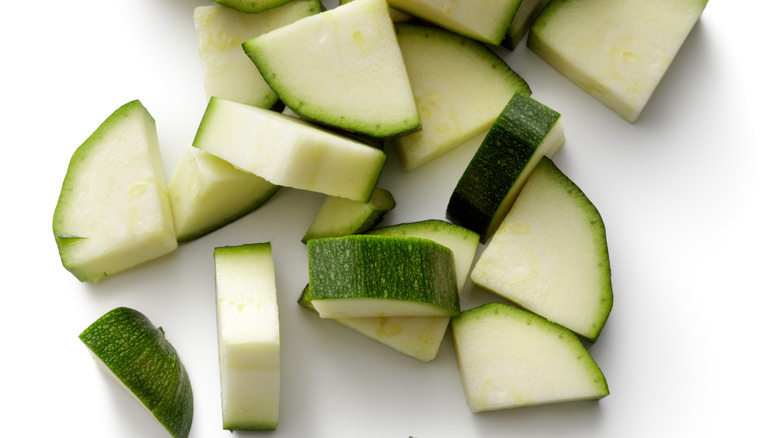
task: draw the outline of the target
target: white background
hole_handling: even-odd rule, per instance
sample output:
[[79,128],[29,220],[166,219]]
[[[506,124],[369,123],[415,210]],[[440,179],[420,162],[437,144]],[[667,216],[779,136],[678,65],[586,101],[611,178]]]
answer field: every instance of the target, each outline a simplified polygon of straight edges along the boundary
[[[711,1],[637,123],[631,126],[556,73],[523,45],[513,52],[497,49],[530,84],[535,98],[563,113],[567,143],[553,161],[581,187],[599,209],[606,223],[613,274],[615,306],[599,341],[589,349],[610,383],[611,395],[602,400],[471,414],[466,407],[448,332],[436,360],[423,364],[302,309],[295,301],[307,281],[305,247],[299,240],[324,198],[317,194],[285,189],[260,210],[161,259],[97,284],[81,284],[61,266],[51,228],[52,215],[71,153],[115,108],[139,98],[156,119],[166,172],[169,178],[183,148],[191,143],[205,105],[191,11],[206,0],[82,0],[77,2],[47,1],[5,3],[0,28],[2,91],[2,263],[2,335],[0,436],[165,437],[165,430],[100,370],[76,336],[101,314],[119,305],[137,308],[163,328],[183,359],[192,380],[196,407],[190,437],[230,436],[221,423],[215,320],[212,253],[214,246],[270,241],[274,252],[282,332],[282,399],[278,431],[265,434],[281,437],[577,437],[778,436],[777,308],[780,303],[777,277],[780,182],[776,170],[778,161],[776,57],[778,5],[770,1]],[[444,217],[447,199],[474,149],[471,144],[406,175],[392,152],[380,184],[391,190],[399,204],[385,224]],[[494,298],[469,284],[462,297],[464,309]]]

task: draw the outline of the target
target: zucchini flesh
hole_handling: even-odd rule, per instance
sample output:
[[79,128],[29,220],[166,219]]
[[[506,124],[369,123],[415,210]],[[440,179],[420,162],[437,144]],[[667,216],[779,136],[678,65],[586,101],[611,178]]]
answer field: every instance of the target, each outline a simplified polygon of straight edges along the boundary
[[610,265],[604,223],[598,211],[581,190],[548,159],[543,158],[529,178],[512,208],[474,266],[471,276],[474,283],[572,330],[592,342],[597,339],[609,315],[613,302]]
[[288,107],[305,118],[333,127],[377,138],[385,138],[403,134],[419,128],[420,124],[411,88],[385,0],[355,0],[331,10],[312,16],[254,38],[243,44],[244,50],[254,62],[266,81]]
[[482,44],[452,32],[426,25],[407,23],[397,23],[398,42],[401,49],[423,129],[389,141],[395,148],[405,171],[411,171],[452,150],[489,129],[515,92],[531,95],[529,85],[497,55]]
[[477,412],[543,404],[585,400],[596,400],[609,395],[609,388],[602,372],[574,333],[537,315],[503,303],[489,303],[466,311],[452,319],[452,335],[465,396],[469,410]]
[[216,301],[223,425],[225,430],[276,430],[279,417],[280,391],[280,331],[272,250],[269,242],[215,248],[214,253],[216,284]]
[[197,132],[193,146],[217,156],[239,168],[261,177],[272,184],[317,192],[364,202],[368,200],[373,192],[384,165],[386,157],[383,151],[346,137],[338,135],[296,118],[261,108],[213,97],[210,101]]
[[138,100],[123,105],[109,116],[74,153],[69,164],[54,213],[52,227],[63,266],[82,282],[93,282],[174,251],[178,247],[154,119]]
[[707,0],[659,0],[655,1],[635,0],[552,0],[540,14],[532,26],[527,41],[528,47],[565,77],[632,124],[636,121],[707,4]]

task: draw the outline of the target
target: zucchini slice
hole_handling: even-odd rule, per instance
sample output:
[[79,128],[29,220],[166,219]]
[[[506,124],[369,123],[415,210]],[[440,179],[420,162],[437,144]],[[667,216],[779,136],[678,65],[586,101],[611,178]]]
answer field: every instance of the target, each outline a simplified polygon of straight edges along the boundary
[[396,23],[398,42],[401,49],[423,129],[389,141],[395,147],[404,170],[410,171],[454,149],[470,139],[488,130],[516,91],[530,96],[531,91],[527,83],[496,54],[481,43],[446,30],[425,25],[408,23]]
[[553,156],[564,144],[565,138],[560,114],[525,95],[516,93],[498,117],[459,180],[452,194],[447,207],[447,217],[455,223],[479,233],[481,242],[486,242],[495,231],[512,205],[528,175],[543,156]]
[[461,0],[457,1],[447,0],[388,0],[388,4],[392,7],[405,12],[412,16],[416,17],[472,39],[486,43],[496,45],[500,44],[522,0]]
[[369,230],[381,222],[390,210],[394,208],[396,204],[394,198],[390,192],[377,186],[368,202],[360,202],[344,198],[330,196],[326,198],[317,214],[302,239],[303,244],[314,238],[337,237],[353,234],[360,234]]
[[53,216],[53,231],[63,266],[82,282],[95,281],[174,251],[178,245],[170,205],[154,119],[138,100],[123,105],[110,115],[72,155]]
[[610,392],[604,375],[576,335],[567,329],[534,314],[503,303],[489,303],[463,312],[452,320],[452,335],[467,405],[472,412],[477,412],[543,404],[583,400],[596,400],[607,396]]
[[217,322],[218,334],[223,426],[224,430],[275,430],[278,424],[280,399],[280,326],[271,243],[258,243],[235,246],[216,247],[214,251]]
[[260,13],[250,14],[217,4],[195,7],[193,16],[197,38],[199,55],[204,86],[207,98],[213,96],[270,109],[279,99],[275,92],[268,86],[252,61],[246,55],[242,47],[242,43],[267,32],[293,22],[301,18],[321,12],[321,4],[319,0],[289,0],[286,4]]
[[125,307],[118,307],[106,313],[95,321],[80,334],[79,338],[89,350],[100,366],[129,394],[150,412],[157,420],[174,438],[186,438],[190,432],[193,416],[193,392],[188,374],[177,352],[165,337],[163,330],[154,325],[146,316],[137,310]]
[[279,186],[272,184],[260,177],[244,171],[221,159],[202,150],[192,147],[186,147],[168,184],[168,192],[170,198],[177,238],[180,243],[196,239],[238,219],[261,206],[278,191]]
[[613,300],[610,264],[604,223],[597,209],[581,190],[545,156],[540,162],[530,176],[512,208],[474,266],[471,277],[474,283],[572,330],[592,342],[597,339],[611,311]]
[[408,237],[364,235],[350,235],[342,237],[309,240],[307,244],[309,265],[309,280],[312,305],[323,318],[401,316],[453,316],[460,312],[453,253],[449,248],[427,239]]
[[420,123],[405,67],[385,0],[355,0],[331,10],[312,16],[259,36],[243,44],[244,50],[254,62],[266,81],[285,104],[301,116],[326,125],[376,138],[384,138],[402,134],[419,128]]
[[[338,323],[399,352],[423,362],[429,362],[436,357],[450,320],[449,316],[422,316],[416,317],[337,318],[332,320]],[[427,238],[451,249],[454,257],[458,291],[462,290],[473,262],[478,244],[478,235],[462,227],[437,219],[405,223],[372,229],[366,234]],[[317,312],[311,304],[311,295],[307,285],[298,301],[304,308]]]
[[527,42],[528,47],[565,77],[629,122],[635,122],[706,6],[708,0],[552,0],[531,27]]
[[364,202],[368,201],[373,192],[386,160],[384,152],[347,137],[341,136],[299,119],[269,110],[214,97],[210,100],[192,145],[217,156],[239,168],[261,177],[272,184],[317,192]]

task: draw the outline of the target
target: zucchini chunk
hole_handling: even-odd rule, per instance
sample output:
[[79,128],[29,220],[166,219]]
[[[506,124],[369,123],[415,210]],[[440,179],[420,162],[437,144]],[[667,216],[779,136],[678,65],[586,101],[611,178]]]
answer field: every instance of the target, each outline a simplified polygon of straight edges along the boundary
[[481,0],[462,0],[455,2],[451,0],[388,0],[389,5],[410,15],[475,40],[494,45],[500,44],[522,0],[492,0],[488,2]]
[[154,325],[146,316],[137,310],[125,307],[118,307],[104,314],[82,332],[78,337],[88,349],[102,369],[112,376],[117,383],[154,416],[157,420],[174,438],[186,438],[190,432],[193,416],[193,392],[188,374],[176,350],[165,337],[163,330]]
[[297,118],[272,111],[215,97],[210,100],[192,145],[223,159],[239,168],[261,177],[272,184],[317,192],[364,202],[368,201],[373,192],[386,160],[385,152],[352,139],[331,132]]
[[601,399],[610,393],[603,373],[574,333],[537,315],[503,303],[489,303],[466,311],[452,319],[452,335],[462,383],[467,404],[471,412],[478,412],[560,402]]
[[[423,362],[429,362],[436,357],[450,320],[449,316],[422,316],[416,317],[337,318],[332,320],[338,323],[399,352]],[[462,291],[475,256],[479,235],[462,227],[437,219],[398,224],[369,230],[366,234],[427,238],[451,249],[454,257],[458,291]],[[307,285],[297,303],[310,310],[316,312],[311,303],[311,295]]]
[[168,192],[170,198],[177,238],[180,243],[196,239],[240,218],[261,206],[278,191],[279,186],[272,184],[260,177],[244,171],[221,159],[202,150],[192,147],[186,147],[168,184]]
[[369,230],[381,222],[389,211],[396,206],[395,200],[390,192],[377,186],[368,202],[360,202],[343,198],[330,196],[326,198],[317,214],[302,239],[303,244],[314,238],[339,237],[352,234],[360,234]]
[[322,318],[401,316],[453,316],[460,312],[453,253],[449,248],[427,239],[408,237],[364,235],[349,236],[309,240],[307,244],[309,267],[309,280],[312,305]]
[[216,299],[223,428],[227,430],[275,430],[278,424],[280,399],[280,329],[272,250],[270,242],[235,246],[216,247],[214,251]]
[[707,4],[707,0],[552,0],[540,14],[530,29],[527,46],[541,58],[568,79],[629,122],[634,124]]
[[319,0],[293,0],[281,6],[255,14],[249,14],[216,4],[196,7],[193,16],[197,38],[202,76],[207,99],[213,96],[270,109],[279,99],[275,92],[268,86],[252,61],[247,56],[242,47],[242,43],[269,31],[293,22],[301,18],[321,12],[321,4]]
[[384,138],[403,134],[419,128],[420,124],[410,84],[385,0],[355,0],[331,10],[312,16],[254,38],[244,43],[243,48],[270,86],[287,106],[303,117],[333,127],[377,138]]
[[503,219],[531,171],[543,156],[553,156],[565,142],[561,117],[559,113],[521,93],[516,93],[498,117],[460,178],[450,198],[446,212],[449,219],[480,234],[480,242],[485,243],[494,232]]
[[122,105],[102,123],[72,155],[53,216],[53,231],[63,266],[81,282],[93,282],[174,251],[178,247],[154,119],[138,100]]
[[421,120],[422,130],[388,141],[395,147],[404,170],[410,171],[454,149],[470,139],[488,130],[516,91],[530,96],[531,91],[527,83],[496,54],[481,43],[446,30],[420,24],[396,23],[398,42],[401,49]]
[[592,342],[597,339],[611,311],[613,300],[610,265],[604,223],[597,209],[581,190],[545,156],[535,168],[510,211],[474,266],[471,277],[474,283],[551,320],[566,327]]

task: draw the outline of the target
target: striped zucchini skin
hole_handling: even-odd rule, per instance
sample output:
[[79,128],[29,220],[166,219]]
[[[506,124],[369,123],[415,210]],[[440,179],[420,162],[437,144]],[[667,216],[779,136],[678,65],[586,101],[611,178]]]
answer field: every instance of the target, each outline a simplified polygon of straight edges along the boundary
[[455,187],[447,207],[447,217],[453,222],[478,233],[483,244],[488,239],[512,203],[520,188],[522,181],[542,156],[544,151],[540,149],[548,134],[560,118],[560,114],[537,101],[520,93],[516,93],[512,98],[494,123]]
[[307,244],[309,260],[309,278],[312,301],[351,298],[410,302],[437,307],[445,314],[456,315],[460,312],[458,292],[453,253],[449,248],[427,239],[408,237],[369,235],[352,235],[341,237],[310,240]]
[[79,338],[108,369],[154,416],[174,437],[188,437],[193,417],[193,395],[190,381],[187,372],[174,348],[166,339],[162,328],[157,328],[142,312],[126,307],[118,307],[104,314],[80,334]]

